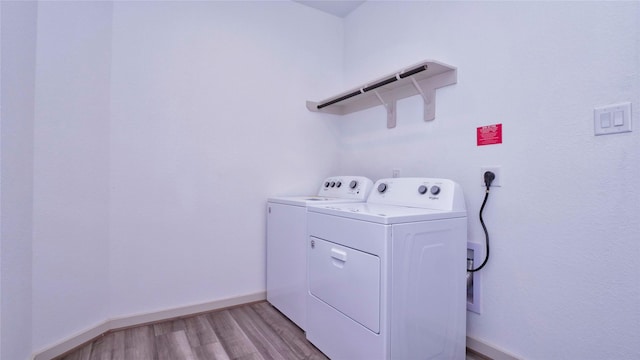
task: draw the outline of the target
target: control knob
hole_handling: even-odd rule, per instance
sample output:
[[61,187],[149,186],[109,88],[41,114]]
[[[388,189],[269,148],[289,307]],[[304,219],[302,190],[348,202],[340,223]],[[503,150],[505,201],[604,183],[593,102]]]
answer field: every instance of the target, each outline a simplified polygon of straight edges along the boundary
[[341,187],[342,184],[339,180],[336,184],[337,189],[338,188]]
[[349,186],[351,189],[355,189],[356,188],[358,183],[357,182],[356,180],[352,180],[349,185]]
[[426,193],[428,188],[424,185],[420,185],[418,189],[419,194],[424,195]]
[[439,194],[441,189],[437,186],[432,186],[431,188],[431,192],[434,196],[435,195]]
[[327,188],[328,188],[330,184],[331,183],[327,181],[326,183],[325,181],[324,187]]
[[380,183],[377,188],[378,192],[380,193],[384,193],[387,189],[387,185],[384,183]]
[[335,183],[333,180],[330,185],[332,188],[335,187]]

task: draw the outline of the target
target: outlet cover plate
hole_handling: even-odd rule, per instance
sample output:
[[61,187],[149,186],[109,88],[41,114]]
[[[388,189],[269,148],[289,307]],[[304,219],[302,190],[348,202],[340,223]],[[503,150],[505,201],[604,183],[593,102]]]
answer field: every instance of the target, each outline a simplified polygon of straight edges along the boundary
[[503,184],[501,171],[501,167],[499,166],[488,166],[486,167],[481,167],[480,177],[481,181],[481,185],[482,187],[486,187],[484,180],[484,173],[488,171],[490,171],[494,173],[495,174],[495,178],[492,183],[490,187],[501,187]]

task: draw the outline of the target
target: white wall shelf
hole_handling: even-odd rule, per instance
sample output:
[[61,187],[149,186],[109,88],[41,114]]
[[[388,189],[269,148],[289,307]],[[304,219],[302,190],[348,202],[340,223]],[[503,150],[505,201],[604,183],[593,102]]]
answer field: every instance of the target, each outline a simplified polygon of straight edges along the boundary
[[426,60],[417,64],[407,67],[396,72],[382,77],[357,88],[349,90],[319,102],[307,101],[307,107],[310,111],[341,115],[344,115],[381,105],[385,106],[387,113],[387,127],[393,129],[396,125],[396,104],[397,100],[420,94],[424,101],[424,121],[430,121],[435,119],[435,89],[457,83],[457,69],[450,65],[431,60]]

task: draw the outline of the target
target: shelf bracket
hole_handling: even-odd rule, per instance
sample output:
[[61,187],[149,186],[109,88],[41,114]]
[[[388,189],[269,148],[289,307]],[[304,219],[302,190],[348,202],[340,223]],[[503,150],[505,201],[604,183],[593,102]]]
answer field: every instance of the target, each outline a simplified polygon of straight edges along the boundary
[[396,101],[388,102],[390,103],[385,102],[379,93],[379,92],[374,90],[373,92],[385,108],[387,112],[387,128],[391,129],[396,127]]
[[435,95],[435,88],[430,88],[425,91],[421,88],[416,79],[412,77],[411,80],[415,88],[422,97],[424,102],[424,121],[431,121],[435,119],[435,101],[434,103]]
[[419,94],[423,100],[423,121],[431,121],[435,119],[436,90],[457,83],[457,69],[453,66],[432,60],[425,60],[417,64],[407,67],[396,72],[379,78],[362,86],[344,92],[319,102],[307,101],[306,106],[309,111],[340,115],[344,115],[381,105],[387,110],[387,129],[395,128],[397,120],[397,101]]

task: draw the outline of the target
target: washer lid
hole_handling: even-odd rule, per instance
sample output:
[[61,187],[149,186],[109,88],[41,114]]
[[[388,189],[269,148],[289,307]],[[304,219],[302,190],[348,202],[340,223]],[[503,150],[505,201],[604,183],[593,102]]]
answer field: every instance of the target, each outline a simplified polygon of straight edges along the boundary
[[310,205],[327,204],[334,204],[349,203],[362,202],[364,201],[359,199],[339,198],[316,196],[302,196],[280,197],[269,198],[267,202],[276,203],[297,206],[305,207]]
[[330,203],[365,202],[373,187],[373,183],[370,179],[360,176],[334,176],[325,179],[322,183],[317,195],[303,196],[281,196],[269,198],[268,201],[278,203],[299,206],[306,206],[312,204],[321,203],[325,204]]
[[466,217],[466,211],[448,211],[429,209],[382,204],[360,203],[353,203],[349,204],[332,204],[312,205],[307,208],[309,212],[313,212],[371,222],[383,224],[394,224],[444,219]]

